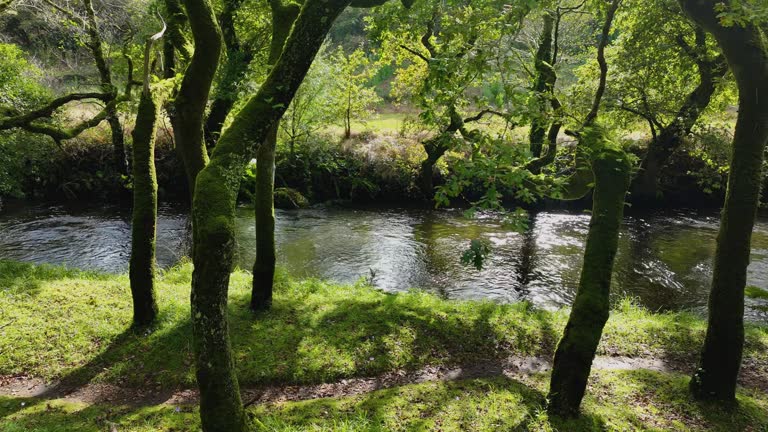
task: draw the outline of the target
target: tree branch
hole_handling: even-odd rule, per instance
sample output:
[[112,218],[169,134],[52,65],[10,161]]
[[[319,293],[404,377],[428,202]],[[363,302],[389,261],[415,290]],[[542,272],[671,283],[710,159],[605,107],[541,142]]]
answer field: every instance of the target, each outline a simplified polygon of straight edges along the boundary
[[109,102],[114,95],[107,93],[73,93],[55,99],[44,106],[28,113],[0,119],[0,130],[6,130],[19,127],[23,128],[32,122],[44,118],[50,118],[56,110],[69,102],[88,99],[96,99],[105,102]]
[[417,51],[403,44],[399,46],[414,55],[418,57],[427,63],[429,63],[430,59],[425,56]]
[[601,101],[605,91],[607,80],[608,66],[605,57],[605,49],[608,44],[612,24],[617,10],[622,0],[612,0],[608,10],[601,34],[601,38],[598,47],[597,58],[600,68],[600,78],[598,87],[596,91],[592,107],[585,120],[584,125],[588,126],[593,124],[597,118]]

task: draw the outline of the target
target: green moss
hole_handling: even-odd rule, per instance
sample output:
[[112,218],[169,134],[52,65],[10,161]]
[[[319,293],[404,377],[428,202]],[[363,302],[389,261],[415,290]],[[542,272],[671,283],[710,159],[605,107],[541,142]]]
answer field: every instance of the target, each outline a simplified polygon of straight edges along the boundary
[[309,204],[308,200],[299,192],[297,190],[289,188],[277,188],[274,192],[274,200],[276,208],[285,209],[295,209],[306,208]]
[[142,326],[150,324],[158,314],[155,289],[155,254],[156,240],[158,187],[155,166],[155,140],[159,105],[150,92],[146,90],[142,95],[133,132],[133,196],[131,253],[129,269],[133,302],[133,320],[135,325]]
[[745,289],[745,296],[750,298],[757,299],[761,299],[768,300],[768,290],[767,290],[753,286],[747,286]]

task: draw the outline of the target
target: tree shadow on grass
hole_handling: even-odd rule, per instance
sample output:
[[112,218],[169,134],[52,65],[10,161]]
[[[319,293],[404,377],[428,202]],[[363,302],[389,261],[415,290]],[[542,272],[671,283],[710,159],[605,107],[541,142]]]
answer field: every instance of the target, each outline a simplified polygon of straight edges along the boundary
[[[599,393],[601,389],[606,389],[621,398],[631,401],[632,410],[637,418],[657,416],[666,420],[669,428],[676,423],[682,423],[690,427],[695,427],[701,430],[730,432],[756,430],[760,427],[768,427],[768,397],[763,393],[740,390],[738,396],[738,405],[729,410],[721,404],[697,402],[690,395],[688,390],[689,376],[671,373],[662,373],[644,370],[625,371],[601,372],[596,377],[597,383],[592,390]],[[642,421],[635,426],[643,426]]]
[[250,412],[257,423],[270,430],[336,430],[359,430],[382,431],[405,430],[422,431],[431,430],[492,431],[529,431],[534,426],[550,426],[563,431],[588,430],[605,430],[604,419],[588,414],[576,420],[569,420],[539,418],[545,402],[544,396],[538,389],[505,377],[490,378],[425,384],[386,389],[363,395],[341,399],[321,399],[289,404],[271,404],[254,407]]
[[234,350],[243,382],[248,384],[281,383],[319,383],[351,377],[371,376],[398,369],[412,370],[427,365],[457,365],[504,358],[512,354],[550,354],[556,338],[555,330],[546,315],[538,313],[527,314],[490,303],[459,304],[443,303],[438,307],[423,294],[392,295],[376,293],[358,298],[347,298],[320,306],[302,303],[300,298],[277,296],[272,310],[258,315],[256,319],[247,315],[247,296],[231,300],[231,318]]

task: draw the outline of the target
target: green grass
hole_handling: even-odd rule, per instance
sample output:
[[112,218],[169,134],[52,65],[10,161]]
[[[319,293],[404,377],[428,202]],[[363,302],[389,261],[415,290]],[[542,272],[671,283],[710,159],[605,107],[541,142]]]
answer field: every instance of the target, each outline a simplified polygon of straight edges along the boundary
[[[502,305],[489,302],[450,301],[419,291],[395,295],[383,293],[362,284],[341,285],[315,280],[295,280],[278,271],[273,310],[255,316],[247,309],[250,293],[250,274],[238,270],[232,274],[229,306],[233,348],[240,380],[245,386],[272,383],[319,383],[357,376],[369,376],[396,369],[415,369],[425,365],[456,365],[517,355],[551,355],[567,318],[567,311],[549,312],[538,310],[525,303]],[[152,385],[164,388],[194,387],[189,316],[190,264],[184,264],[163,273],[157,281],[161,316],[154,330],[138,334],[130,329],[131,308],[128,278],[124,275],[111,275],[0,261],[0,375],[24,374],[49,380],[62,379],[73,384],[95,381],[130,386]],[[654,314],[624,301],[608,321],[599,354],[641,356],[693,362],[702,342],[706,322],[690,313]],[[756,367],[764,368],[768,360],[768,326],[747,325],[745,357]]]
[[745,293],[746,297],[757,299],[768,300],[768,290],[767,290],[753,286],[746,286]]
[[[577,420],[565,421],[547,416],[543,409],[548,375],[532,376],[523,382],[503,377],[445,382],[434,382],[391,388],[357,396],[261,405],[248,408],[256,431],[528,431],[544,432],[617,431],[649,430],[662,431],[762,431],[768,429],[768,395],[740,389],[737,409],[729,412],[716,405],[694,403],[687,394],[687,377],[643,371],[607,372],[593,372],[591,384],[583,404],[583,415]],[[0,430],[7,432],[39,432],[117,430],[122,432],[187,431],[200,430],[196,407],[166,405],[140,408],[123,406],[89,405],[55,400],[0,398]]]

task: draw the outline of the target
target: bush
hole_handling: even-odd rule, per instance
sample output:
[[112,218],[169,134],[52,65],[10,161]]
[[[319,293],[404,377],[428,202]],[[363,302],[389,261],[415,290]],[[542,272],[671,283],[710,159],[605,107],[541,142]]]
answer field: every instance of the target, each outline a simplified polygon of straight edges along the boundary
[[[279,145],[276,157],[276,187],[286,187],[295,189],[313,201],[342,200],[406,200],[415,196],[416,189],[414,183],[420,160],[424,157],[422,146],[414,141],[389,135],[376,135],[364,133],[365,140],[355,137],[349,140],[339,142],[328,136],[316,135],[310,141],[294,147],[293,151]],[[246,180],[243,184],[247,190],[253,190],[251,183],[255,181],[255,173],[246,173]],[[249,196],[246,191],[241,196]]]

